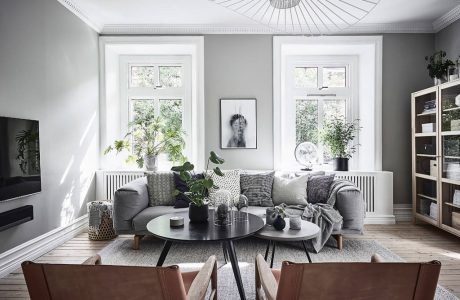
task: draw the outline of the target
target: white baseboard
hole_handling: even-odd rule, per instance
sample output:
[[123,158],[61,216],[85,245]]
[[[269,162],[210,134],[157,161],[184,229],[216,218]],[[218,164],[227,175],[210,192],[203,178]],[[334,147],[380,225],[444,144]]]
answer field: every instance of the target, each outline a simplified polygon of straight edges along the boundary
[[410,222],[413,220],[412,209],[412,205],[410,204],[394,204],[394,213],[396,220],[396,222]]
[[71,223],[65,226],[57,228],[9,250],[1,254],[0,255],[0,278],[4,277],[16,269],[20,268],[22,262],[28,260],[34,260],[52,250],[58,246],[71,239],[86,229],[88,225],[88,217],[86,213],[85,215],[78,218]]
[[395,216],[393,215],[387,215],[371,213],[367,212],[364,220],[364,224],[381,224],[385,225],[394,224],[396,223]]

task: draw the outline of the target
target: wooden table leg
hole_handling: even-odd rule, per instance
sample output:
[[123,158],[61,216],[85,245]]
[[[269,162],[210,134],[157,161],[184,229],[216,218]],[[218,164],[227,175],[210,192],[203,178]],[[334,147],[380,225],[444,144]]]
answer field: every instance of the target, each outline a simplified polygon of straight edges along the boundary
[[246,299],[243,285],[241,275],[235,250],[232,240],[225,241],[225,243],[227,249],[230,260],[235,278],[240,296],[241,299],[244,300]]
[[163,264],[169,251],[171,247],[172,243],[171,241],[166,240],[165,242],[161,253],[156,266],[159,267],[161,267]]

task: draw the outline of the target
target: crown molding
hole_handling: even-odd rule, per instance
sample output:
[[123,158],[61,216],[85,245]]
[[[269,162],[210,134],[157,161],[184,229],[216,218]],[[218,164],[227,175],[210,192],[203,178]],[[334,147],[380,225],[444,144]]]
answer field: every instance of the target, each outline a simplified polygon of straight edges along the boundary
[[[111,35],[124,34],[286,34],[285,32],[281,32],[269,27],[261,25],[244,25],[240,26],[226,25],[192,24],[188,25],[168,24],[107,24],[102,27],[101,34]],[[434,31],[431,23],[406,23],[402,24],[357,24],[339,32],[332,32],[328,34],[353,34],[374,33],[378,34],[383,33],[433,33]],[[297,31],[292,32],[288,32],[288,34],[305,34],[305,32]]]
[[56,0],[60,3],[76,16],[98,33],[102,33],[101,32],[103,26],[94,21],[90,20],[87,16],[73,1],[69,0]]
[[433,27],[436,33],[443,29],[447,27],[456,21],[460,19],[460,4],[453,9],[442,16],[433,22]]

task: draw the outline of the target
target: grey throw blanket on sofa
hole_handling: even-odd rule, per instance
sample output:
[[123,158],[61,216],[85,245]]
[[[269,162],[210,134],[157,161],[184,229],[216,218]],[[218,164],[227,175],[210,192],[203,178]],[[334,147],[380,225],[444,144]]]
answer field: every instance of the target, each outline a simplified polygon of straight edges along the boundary
[[330,237],[333,231],[334,224],[342,223],[343,218],[340,214],[334,207],[337,198],[337,193],[342,189],[355,190],[359,190],[354,184],[349,181],[341,179],[335,179],[331,186],[328,198],[327,203],[307,204],[307,206],[297,205],[283,205],[288,214],[300,214],[304,220],[314,223],[320,227],[320,236],[309,241],[310,246],[318,253],[319,253]]

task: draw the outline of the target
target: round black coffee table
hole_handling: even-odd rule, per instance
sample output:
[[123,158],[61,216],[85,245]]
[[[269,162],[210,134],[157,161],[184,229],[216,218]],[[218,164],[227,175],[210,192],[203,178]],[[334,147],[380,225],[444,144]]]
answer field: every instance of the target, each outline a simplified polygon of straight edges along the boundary
[[[207,223],[189,223],[188,212],[163,215],[152,220],[147,225],[147,230],[157,237],[166,241],[165,242],[156,266],[162,266],[170,249],[173,242],[221,241],[223,246],[223,251],[225,260],[230,259],[233,271],[241,299],[246,299],[243,286],[236,253],[233,243],[233,240],[244,238],[252,235],[264,227],[264,221],[256,215],[248,214],[248,221],[242,222],[235,221],[231,226],[218,226],[214,225],[214,214],[211,209],[209,212],[209,218]],[[170,227],[170,218],[175,216],[180,216],[184,218],[184,226],[179,228],[175,227]],[[234,212],[237,214],[240,212]]]

